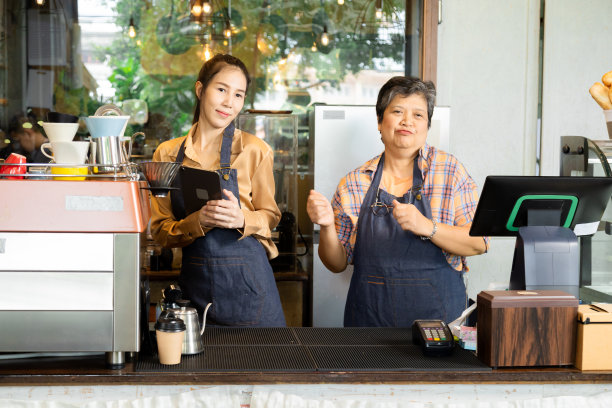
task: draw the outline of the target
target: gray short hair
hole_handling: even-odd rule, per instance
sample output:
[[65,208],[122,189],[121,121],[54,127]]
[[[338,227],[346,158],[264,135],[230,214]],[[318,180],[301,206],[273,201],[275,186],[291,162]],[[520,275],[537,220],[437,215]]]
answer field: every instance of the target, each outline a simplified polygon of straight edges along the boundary
[[376,112],[378,123],[382,123],[384,112],[395,96],[399,95],[405,97],[415,94],[421,95],[426,99],[428,111],[428,129],[431,125],[431,120],[434,109],[436,93],[435,85],[430,81],[424,81],[418,78],[402,76],[395,76],[386,82],[380,89],[376,105]]

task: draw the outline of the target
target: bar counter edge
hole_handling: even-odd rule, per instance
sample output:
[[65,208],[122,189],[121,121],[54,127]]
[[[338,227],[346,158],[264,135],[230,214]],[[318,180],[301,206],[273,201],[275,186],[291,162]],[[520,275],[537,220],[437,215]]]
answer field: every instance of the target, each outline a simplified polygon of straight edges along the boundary
[[85,358],[81,359],[57,360],[50,364],[44,363],[37,367],[33,364],[0,364],[0,386],[39,385],[162,385],[189,384],[207,385],[250,384],[256,385],[271,384],[437,384],[444,383],[453,384],[540,383],[595,384],[612,383],[612,371],[580,371],[574,368],[563,367],[513,368],[499,368],[488,372],[464,371],[359,371],[301,372],[268,372],[246,371],[193,373],[135,372],[133,363],[128,362],[124,368],[119,370],[106,369],[103,361]]

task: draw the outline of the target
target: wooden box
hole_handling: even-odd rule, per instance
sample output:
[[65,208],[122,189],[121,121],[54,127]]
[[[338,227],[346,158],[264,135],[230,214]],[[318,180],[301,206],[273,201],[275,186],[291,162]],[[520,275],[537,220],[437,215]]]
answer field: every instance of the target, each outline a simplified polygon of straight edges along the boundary
[[549,366],[574,365],[575,357],[578,299],[565,292],[553,290],[520,290],[518,291],[482,291],[477,297],[478,322],[477,327],[477,348],[478,358],[484,363],[492,367]]

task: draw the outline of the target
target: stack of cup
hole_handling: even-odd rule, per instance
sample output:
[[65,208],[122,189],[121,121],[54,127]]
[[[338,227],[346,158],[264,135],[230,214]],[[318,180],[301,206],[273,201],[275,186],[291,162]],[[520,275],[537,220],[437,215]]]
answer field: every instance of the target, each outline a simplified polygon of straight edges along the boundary
[[[79,124],[70,122],[44,122],[42,125],[49,141],[41,146],[41,150],[44,155],[52,159],[55,163],[60,164],[73,165],[64,167],[53,166],[51,169],[51,174],[64,175],[77,175],[84,176],[88,174],[88,168],[82,165],[86,163],[90,147],[90,142],[86,141],[72,141],[78,129]],[[86,177],[56,177],[55,180],[84,180]],[[54,112],[50,112],[47,118],[54,117],[52,113],[60,115],[68,116],[67,121],[71,115]]]
[[176,316],[174,312],[170,310],[165,310],[160,315],[155,325],[156,335],[158,350],[160,364],[171,365],[179,364],[181,360],[182,349],[186,328],[184,321]]

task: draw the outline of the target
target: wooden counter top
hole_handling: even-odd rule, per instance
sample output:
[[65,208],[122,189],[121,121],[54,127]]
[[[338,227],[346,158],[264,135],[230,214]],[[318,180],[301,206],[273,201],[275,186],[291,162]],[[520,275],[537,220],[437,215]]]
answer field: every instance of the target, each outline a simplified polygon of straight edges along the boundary
[[581,372],[574,368],[536,368],[498,369],[487,372],[459,372],[387,371],[383,372],[369,371],[324,372],[310,373],[262,372],[170,373],[151,373],[135,372],[133,362],[128,362],[123,370],[111,370],[106,368],[104,356],[38,358],[26,360],[0,361],[0,385],[60,385],[64,386],[90,384],[122,385],[191,384],[209,385],[232,384],[289,384],[346,383],[376,384],[389,383],[400,384],[423,383],[612,383],[612,372]]
[[66,356],[51,356],[0,360],[0,385],[127,385],[188,384],[209,385],[232,384],[311,384],[324,383],[349,384],[490,383],[612,383],[612,371],[598,372],[582,372],[572,367],[551,367],[490,369],[477,360],[471,352],[459,349],[450,357],[423,357],[417,346],[411,344],[410,330],[385,328],[207,328],[203,336],[204,353],[185,357],[179,366],[161,366],[155,356],[135,353],[127,358],[125,368],[118,370],[107,369],[104,353]]

